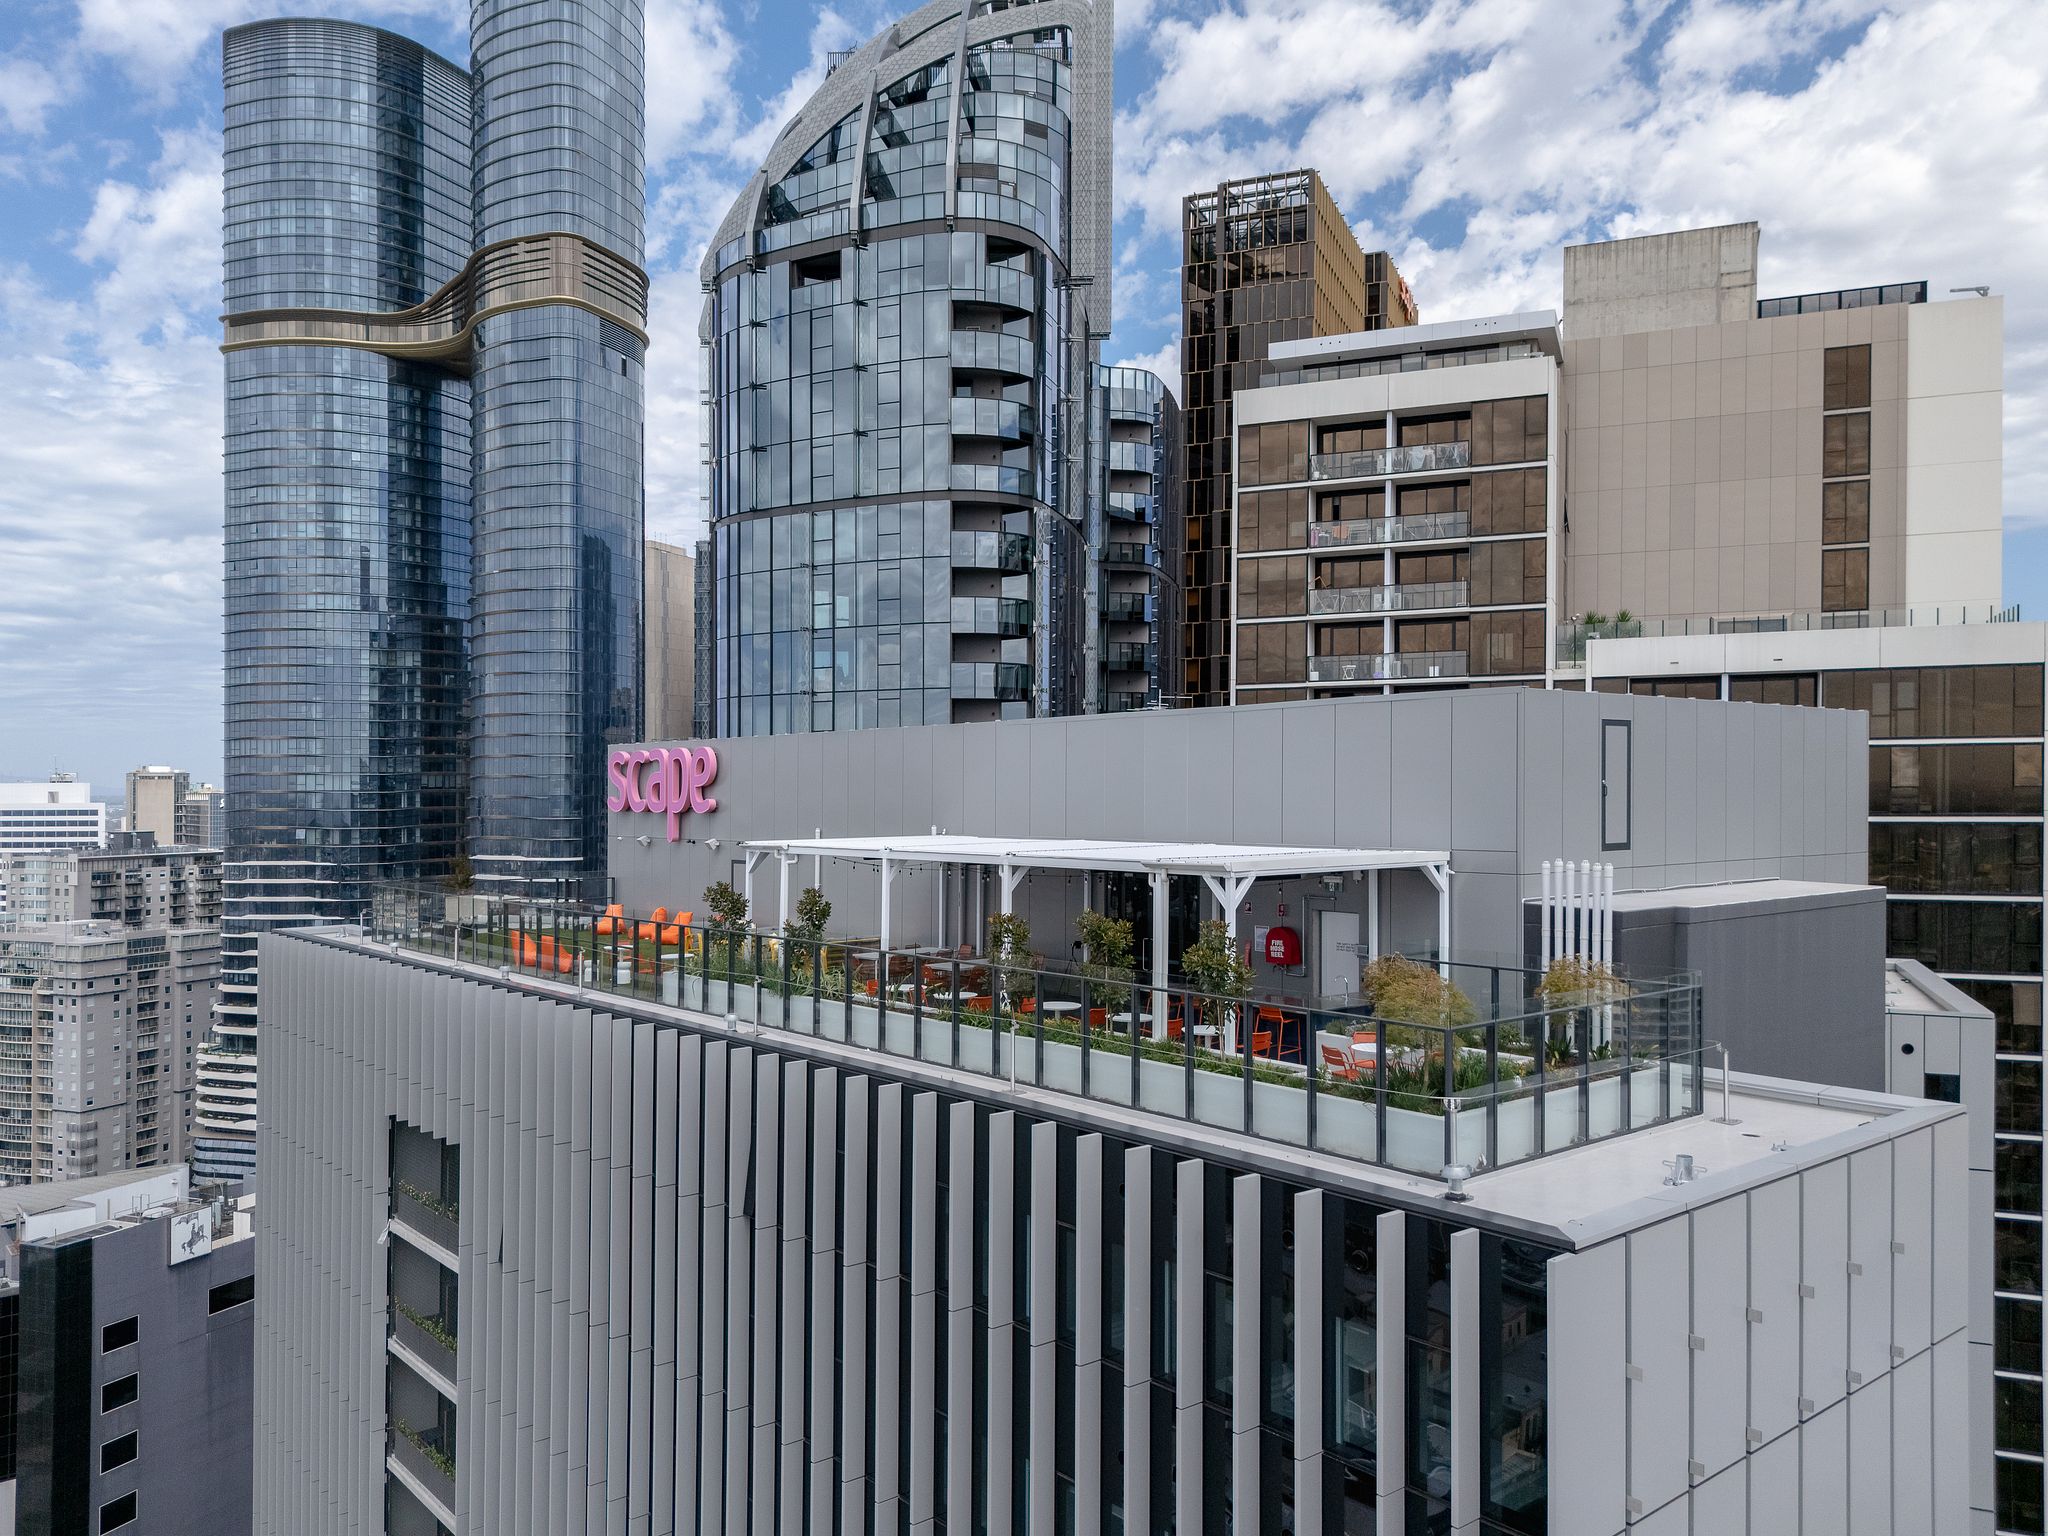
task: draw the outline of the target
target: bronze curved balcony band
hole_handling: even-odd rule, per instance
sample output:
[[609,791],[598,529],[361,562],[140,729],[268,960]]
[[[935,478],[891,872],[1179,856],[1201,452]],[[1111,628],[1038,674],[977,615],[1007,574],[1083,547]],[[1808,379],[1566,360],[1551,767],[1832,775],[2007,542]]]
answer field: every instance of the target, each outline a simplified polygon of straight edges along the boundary
[[478,250],[457,276],[419,305],[392,313],[291,307],[225,315],[223,352],[270,345],[336,345],[357,347],[400,359],[465,363],[476,326],[489,316],[517,309],[563,304],[585,309],[630,331],[644,346],[647,342],[648,277],[636,266],[582,236],[552,233],[508,239]]

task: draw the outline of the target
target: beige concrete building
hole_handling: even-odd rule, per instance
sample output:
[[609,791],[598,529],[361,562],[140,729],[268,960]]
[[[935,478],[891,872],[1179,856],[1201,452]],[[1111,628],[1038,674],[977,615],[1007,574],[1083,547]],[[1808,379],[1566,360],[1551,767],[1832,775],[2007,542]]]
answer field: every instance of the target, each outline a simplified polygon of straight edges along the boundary
[[95,919],[127,927],[219,928],[222,910],[222,860],[218,849],[123,846],[133,835],[115,834],[116,846],[104,849],[61,849],[0,855],[0,907],[12,922],[33,923]]
[[643,697],[647,740],[684,740],[692,735],[696,643],[694,559],[689,549],[648,539],[644,564]]
[[186,798],[190,791],[190,774],[167,766],[151,765],[132,770],[126,775],[125,832],[151,832],[160,846],[169,846],[178,842]]
[[1756,301],[1757,227],[1754,223],[1566,248],[1563,316],[1567,533],[1562,604],[1565,614],[1695,619],[1998,603],[2001,589],[2002,301],[1994,296],[1927,304],[1924,282]]

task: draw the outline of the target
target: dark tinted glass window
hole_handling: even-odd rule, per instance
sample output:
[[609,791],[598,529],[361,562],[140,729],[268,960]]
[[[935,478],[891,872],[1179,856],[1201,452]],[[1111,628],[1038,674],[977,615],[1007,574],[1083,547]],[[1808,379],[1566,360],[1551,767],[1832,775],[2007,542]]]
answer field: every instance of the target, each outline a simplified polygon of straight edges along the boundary
[[1997,1507],[1997,1526],[2002,1531],[2035,1532],[2043,1531],[2043,1465],[2038,1462],[2001,1458],[1996,1461]]
[[1823,456],[1822,475],[1827,476],[1865,475],[1869,473],[1870,416],[1866,413],[1823,417]]
[[135,1402],[139,1393],[139,1379],[137,1375],[131,1374],[104,1384],[102,1392],[102,1412],[109,1412]]
[[101,1506],[98,1529],[103,1533],[116,1530],[133,1522],[137,1517],[137,1494],[130,1492]]
[[2042,807],[2042,748],[2037,745],[1984,745],[1872,747],[1870,809],[1872,815],[1965,814],[2040,816]]
[[2001,1297],[1994,1301],[1995,1347],[1994,1365],[1998,1369],[2039,1373],[2042,1368],[2042,1305],[2038,1302]]
[[1822,610],[1832,612],[1865,610],[1869,605],[1869,551],[1864,547],[1822,550]]
[[210,1289],[208,1306],[209,1314],[216,1314],[253,1300],[255,1292],[254,1275],[228,1282]]
[[1865,480],[1825,483],[1822,488],[1822,543],[1827,544],[1851,544],[1869,541],[1869,482]]
[[2004,973],[2038,972],[2041,968],[2041,907],[2037,904],[1894,900],[1887,905],[1888,955],[1916,959],[1935,970]]
[[2041,1229],[2039,1223],[1999,1221],[1995,1224],[1995,1285],[1998,1290],[2037,1295],[2041,1293]]
[[103,1352],[110,1352],[134,1344],[139,1336],[139,1318],[131,1317],[108,1325],[103,1330]]
[[1997,1208],[2002,1211],[2037,1213],[2042,1210],[2042,1179],[2043,1153],[2041,1142],[2000,1139],[1996,1145],[1996,1191]]
[[1730,677],[1729,698],[1736,701],[1812,707],[1818,700],[1818,679],[1813,673]]
[[109,1471],[133,1461],[137,1454],[137,1434],[131,1431],[104,1444],[101,1449],[100,1465],[103,1473]]
[[1899,894],[1990,894],[2039,895],[2042,890],[2042,829],[2039,824],[2011,823],[1871,822],[1869,879]]
[[1866,344],[1825,349],[1824,361],[1824,409],[1831,410],[1869,406],[1871,402],[1871,347]]
[[1871,716],[1870,735],[1875,739],[1905,738],[2041,736],[2043,723],[2043,667],[2037,665],[1878,669],[1825,674],[1821,701],[1829,707],[1862,710]]

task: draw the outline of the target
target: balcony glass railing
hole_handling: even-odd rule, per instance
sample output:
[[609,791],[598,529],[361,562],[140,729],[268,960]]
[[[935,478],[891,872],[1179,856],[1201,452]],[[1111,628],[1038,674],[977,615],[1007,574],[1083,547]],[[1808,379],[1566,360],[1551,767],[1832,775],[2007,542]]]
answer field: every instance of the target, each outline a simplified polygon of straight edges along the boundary
[[955,331],[951,340],[951,363],[955,369],[1004,373],[1023,378],[1030,378],[1036,371],[1036,347],[1031,338],[1007,335],[994,332],[965,332]]
[[1105,559],[1109,564],[1143,566],[1155,569],[1161,566],[1161,552],[1157,547],[1146,543],[1130,542],[1112,542],[1106,546]]
[[1312,589],[1309,595],[1309,612],[1318,615],[1371,613],[1465,607],[1469,605],[1469,581]]
[[1390,518],[1324,522],[1308,525],[1309,548],[1343,548],[1435,539],[1460,539],[1470,536],[1469,513],[1424,514]]
[[1356,479],[1415,473],[1437,472],[1470,467],[1471,449],[1469,442],[1450,442],[1364,450],[1346,453],[1313,455],[1310,461],[1310,478],[1314,480]]
[[607,918],[594,909],[497,897],[466,908],[455,924],[438,888],[390,888],[374,902],[369,938],[548,991],[579,988],[613,993],[702,1033],[727,1022],[935,1067],[969,1078],[1074,1097],[1437,1178],[1448,1163],[1496,1168],[1703,1111],[1708,1045],[1703,1038],[1696,976],[1620,977],[1595,996],[1543,994],[1539,972],[1430,958],[1412,968],[1430,999],[1426,1019],[1388,1013],[1356,994],[1278,1003],[1227,996],[1120,972],[1086,976],[934,950],[885,953],[857,939],[802,946],[767,933]]
[[1308,658],[1310,681],[1318,683],[1376,682],[1438,677],[1461,677],[1469,674],[1469,657],[1465,651],[1417,652],[1348,656],[1312,656]]
[[1156,511],[1154,498],[1146,494],[1111,491],[1106,498],[1105,505],[1110,517],[1124,520],[1150,523],[1156,520]]
[[951,697],[955,699],[1013,701],[1024,700],[1030,697],[1031,670],[1026,663],[955,663],[951,664]]
[[1156,454],[1151,443],[1142,443],[1111,441],[1107,446],[1107,464],[1111,472],[1152,474],[1155,468]]
[[1112,592],[1104,595],[1104,614],[1110,620],[1116,622],[1150,622],[1154,613],[1153,597],[1148,593]]
[[1032,542],[1030,536],[1022,533],[955,529],[951,535],[951,565],[956,568],[991,570],[1016,573],[1027,570],[1031,564]]
[[1113,642],[1104,647],[1103,656],[1105,666],[1112,672],[1149,672],[1152,660],[1152,651],[1148,645],[1128,642]]
[[995,465],[956,464],[951,468],[951,487],[956,492],[1029,496],[1033,494],[1034,478],[1029,469]]
[[2020,622],[2020,605],[1954,604],[1833,612],[1800,612],[1732,617],[1677,617],[1565,622],[1556,627],[1557,661],[1561,664],[1584,663],[1588,639],[1625,639],[1959,625]]
[[1028,405],[1007,400],[955,398],[951,403],[951,430],[955,436],[995,438],[1010,441],[1021,441],[1033,437],[1037,431],[1035,413]]
[[1031,621],[1031,603],[1025,599],[961,597],[951,598],[951,629],[953,633],[1007,636],[1021,636],[1028,633]]

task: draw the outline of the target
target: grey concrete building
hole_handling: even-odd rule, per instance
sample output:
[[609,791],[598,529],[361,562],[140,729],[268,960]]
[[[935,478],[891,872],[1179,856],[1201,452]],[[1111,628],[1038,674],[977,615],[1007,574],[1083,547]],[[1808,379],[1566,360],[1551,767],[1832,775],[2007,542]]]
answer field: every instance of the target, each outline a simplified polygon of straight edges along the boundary
[[206,1033],[219,976],[220,946],[218,929],[153,927],[136,930],[93,920],[29,925],[0,932],[0,1072],[0,1178],[11,1184],[69,1179],[180,1161],[186,1156],[192,1121],[195,1051]]
[[152,765],[130,770],[126,776],[124,830],[131,834],[150,833],[159,845],[167,846],[180,842],[187,798],[191,789],[189,773],[166,766]]
[[11,1241],[0,1287],[0,1499],[8,1532],[201,1532],[243,1536],[252,1531],[254,1198],[216,1186],[189,1186],[183,1165],[154,1172],[56,1185],[10,1198],[3,1230]]
[[[1646,889],[1765,877],[1860,883],[1864,877],[1864,721],[1849,711],[1792,711],[1519,688],[890,731],[718,743],[714,811],[683,817],[670,843],[662,815],[613,811],[609,847],[614,898],[637,912],[695,910],[713,880],[744,884],[747,840],[942,832],[973,835],[1445,850],[1450,855],[1454,942],[1468,953],[1520,959],[1522,902],[1538,894],[1543,859],[1598,857],[1615,863],[1624,887]],[[998,900],[983,884],[942,887],[936,872],[910,868],[895,878],[894,909],[904,942],[930,942],[950,911],[949,935],[976,939]],[[1437,902],[1418,874],[1385,877],[1389,946],[1432,943]],[[819,875],[845,932],[878,932],[873,872],[825,867]],[[1024,898],[1034,933],[1064,933],[1083,902],[1080,881],[1034,883]],[[1246,922],[1273,922],[1272,903],[1314,898],[1316,881],[1260,882],[1248,900]],[[1150,923],[1139,892],[1097,891],[1098,903],[1128,901],[1144,943]],[[1192,890],[1173,916],[1174,932],[1188,933],[1200,913]],[[1316,936],[1309,925],[1305,969],[1316,973]],[[772,890],[765,872],[755,888],[765,903]]]
[[647,541],[644,565],[643,709],[648,736],[683,737],[694,734],[694,699],[697,638],[696,606],[698,585],[692,551],[651,539]]
[[[821,1529],[1221,1530],[1804,1533],[1968,1529],[1967,1125],[1960,1107],[1743,1077],[1689,1076],[1652,1123],[1472,1178],[1460,1189],[1262,1121],[1120,1101],[1115,1074],[1057,1082],[1049,1045],[976,1066],[938,1029],[916,1040],[874,1010],[675,971],[607,993],[493,963],[489,902],[444,911],[380,906],[370,934],[303,930],[264,938],[265,983],[283,997],[266,1051],[274,1102],[261,1153],[273,1219],[259,1236],[257,1526],[312,1535],[387,1524],[394,1531]],[[398,1292],[438,1297],[447,1353],[436,1366],[386,1316]]]
[[222,908],[222,858],[218,848],[155,845],[147,834],[115,833],[110,847],[58,849],[32,853],[0,854],[0,908],[14,924],[94,920],[122,927],[219,928]]

